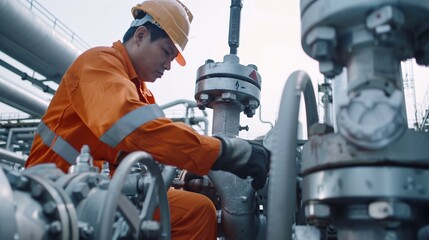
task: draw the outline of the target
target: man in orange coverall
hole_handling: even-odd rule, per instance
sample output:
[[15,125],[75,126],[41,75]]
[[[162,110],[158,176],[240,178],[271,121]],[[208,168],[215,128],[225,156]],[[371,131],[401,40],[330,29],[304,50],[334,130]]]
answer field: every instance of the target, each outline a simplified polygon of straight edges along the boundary
[[[155,104],[154,96],[146,87],[145,82],[153,82],[162,76],[165,70],[169,70],[174,59],[182,66],[186,63],[182,53],[187,41],[192,14],[183,4],[176,0],[148,0],[132,8],[132,13],[135,19],[121,41],[114,42],[112,47],[98,47],[90,49],[79,56],[66,72],[38,128],[26,166],[27,167],[42,163],[54,163],[65,172],[73,165],[81,147],[85,144],[89,146],[95,165],[101,168],[103,161],[109,162],[112,172],[120,163],[120,154],[141,150],[148,152],[158,162],[179,167],[204,176],[211,170],[221,170],[230,172],[242,178],[253,177],[252,185],[256,189],[263,187],[267,177],[269,152],[260,144],[238,138],[212,137],[200,135],[190,127],[182,123],[175,123],[165,117],[159,106]],[[168,195],[171,212],[172,239],[215,239],[217,234],[216,211],[211,201],[203,195],[180,190],[169,190]]]

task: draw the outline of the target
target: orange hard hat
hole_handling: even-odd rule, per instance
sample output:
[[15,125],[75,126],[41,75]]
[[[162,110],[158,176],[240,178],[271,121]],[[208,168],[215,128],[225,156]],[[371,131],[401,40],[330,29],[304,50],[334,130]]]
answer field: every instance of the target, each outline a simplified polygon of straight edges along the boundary
[[[193,18],[192,14],[189,10],[184,4],[177,0],[147,0],[132,8],[132,14],[135,19],[139,11],[143,11],[153,19],[153,23],[163,29],[167,34],[174,44],[179,53],[175,59],[182,66],[186,65],[185,57],[184,59],[183,55],[183,51],[188,41],[188,36],[190,28],[190,24]],[[140,26],[144,24],[144,22],[140,22]]]

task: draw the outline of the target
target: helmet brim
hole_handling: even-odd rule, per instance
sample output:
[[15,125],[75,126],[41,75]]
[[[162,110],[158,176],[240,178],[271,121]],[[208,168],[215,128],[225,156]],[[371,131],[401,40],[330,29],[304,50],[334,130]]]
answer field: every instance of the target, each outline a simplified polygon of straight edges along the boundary
[[186,61],[184,57],[181,49],[179,45],[175,43],[176,44],[174,44],[177,50],[178,50],[178,54],[175,59],[177,63],[181,66],[185,66],[186,65]]
[[181,66],[185,66],[186,65],[186,61],[183,56],[179,53],[175,59],[177,63]]

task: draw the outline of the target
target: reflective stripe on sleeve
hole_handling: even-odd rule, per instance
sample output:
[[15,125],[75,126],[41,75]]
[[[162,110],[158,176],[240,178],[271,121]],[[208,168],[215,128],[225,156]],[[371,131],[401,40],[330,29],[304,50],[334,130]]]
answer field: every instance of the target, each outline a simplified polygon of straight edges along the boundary
[[43,143],[46,145],[70,164],[73,165],[76,163],[76,159],[79,154],[79,152],[72,146],[62,138],[51,131],[47,125],[42,121],[38,124],[37,132],[42,139]]
[[114,148],[125,138],[134,131],[142,125],[155,119],[165,117],[163,110],[156,104],[149,104],[151,105],[146,105],[132,111],[122,117],[104,134],[100,138],[101,141]]

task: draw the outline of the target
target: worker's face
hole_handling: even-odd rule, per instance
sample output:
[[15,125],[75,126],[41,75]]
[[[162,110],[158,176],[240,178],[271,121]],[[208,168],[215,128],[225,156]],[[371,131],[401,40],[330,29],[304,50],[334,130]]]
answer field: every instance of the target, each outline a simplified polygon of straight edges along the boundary
[[134,36],[134,44],[133,50],[130,54],[134,67],[139,77],[144,81],[149,82],[153,82],[157,80],[155,79],[161,78],[166,70],[170,70],[171,66],[171,63],[174,59],[177,56],[178,52],[171,40],[168,38],[161,38],[156,40],[152,42],[150,39],[150,32],[144,27],[140,27],[136,30],[136,34]]

